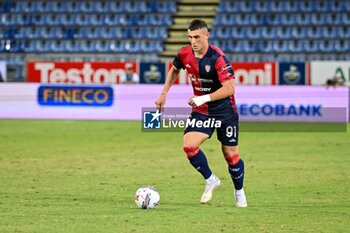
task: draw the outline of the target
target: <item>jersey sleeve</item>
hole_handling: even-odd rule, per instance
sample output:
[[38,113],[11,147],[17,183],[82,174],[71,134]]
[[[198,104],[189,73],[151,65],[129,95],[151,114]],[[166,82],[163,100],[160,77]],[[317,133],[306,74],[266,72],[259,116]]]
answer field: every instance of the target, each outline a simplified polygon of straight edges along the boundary
[[218,77],[221,83],[231,79],[235,79],[234,74],[231,64],[231,62],[224,56],[220,56],[217,60],[215,65],[218,75]]
[[174,57],[173,64],[176,69],[183,69],[185,68],[182,61],[181,60],[179,53],[178,53],[176,57],[175,58]]

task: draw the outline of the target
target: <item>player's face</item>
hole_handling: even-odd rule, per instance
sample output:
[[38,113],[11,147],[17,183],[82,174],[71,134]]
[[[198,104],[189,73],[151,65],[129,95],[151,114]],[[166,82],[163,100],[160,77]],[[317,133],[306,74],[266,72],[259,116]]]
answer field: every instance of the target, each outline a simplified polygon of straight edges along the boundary
[[188,30],[188,37],[190,41],[192,47],[194,51],[194,52],[201,53],[207,48],[208,44],[209,33],[207,29],[203,28],[204,29],[192,30],[194,31]]

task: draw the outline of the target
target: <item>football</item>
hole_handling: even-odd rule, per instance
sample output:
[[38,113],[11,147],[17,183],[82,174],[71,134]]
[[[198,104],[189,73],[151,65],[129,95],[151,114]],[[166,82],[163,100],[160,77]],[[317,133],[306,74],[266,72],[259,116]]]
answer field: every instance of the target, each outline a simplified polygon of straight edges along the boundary
[[159,203],[160,199],[160,196],[158,192],[154,187],[150,186],[143,186],[136,191],[135,198],[135,202],[138,207],[142,209],[153,209],[157,207]]

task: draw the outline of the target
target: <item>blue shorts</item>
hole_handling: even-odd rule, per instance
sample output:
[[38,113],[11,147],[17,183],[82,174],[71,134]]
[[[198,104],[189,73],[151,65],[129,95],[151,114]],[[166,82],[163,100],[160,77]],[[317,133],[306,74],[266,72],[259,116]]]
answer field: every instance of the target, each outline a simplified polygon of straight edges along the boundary
[[238,146],[238,141],[239,123],[238,114],[231,111],[225,114],[221,114],[214,117],[195,112],[192,112],[188,122],[190,122],[185,129],[184,134],[191,132],[201,132],[207,134],[210,139],[216,128],[217,133],[217,137],[220,142],[224,145],[231,146]]

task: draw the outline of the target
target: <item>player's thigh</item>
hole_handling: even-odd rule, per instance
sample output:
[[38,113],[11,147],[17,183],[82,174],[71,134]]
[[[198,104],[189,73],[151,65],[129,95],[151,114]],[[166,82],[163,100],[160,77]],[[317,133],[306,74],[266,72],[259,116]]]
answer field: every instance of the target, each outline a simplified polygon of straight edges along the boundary
[[223,144],[221,145],[232,147],[238,146],[239,127],[238,120],[239,119],[231,119],[233,120],[223,121],[220,128],[217,128],[217,136],[218,140]]
[[199,147],[209,136],[206,134],[205,133],[192,131],[193,132],[188,132],[185,134],[184,135],[183,142],[183,146],[188,148],[192,148]]
[[[189,124],[185,130],[184,133],[184,147],[188,147],[192,148],[195,147],[199,147],[202,142],[211,137],[215,129],[211,127],[204,127],[204,122],[210,119],[207,115],[205,115],[195,112],[193,112],[190,117],[189,121],[194,123],[193,124]],[[199,124],[196,123],[200,121],[203,123]]]

